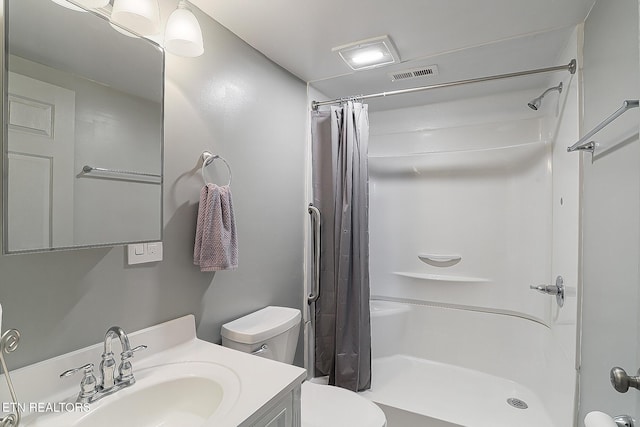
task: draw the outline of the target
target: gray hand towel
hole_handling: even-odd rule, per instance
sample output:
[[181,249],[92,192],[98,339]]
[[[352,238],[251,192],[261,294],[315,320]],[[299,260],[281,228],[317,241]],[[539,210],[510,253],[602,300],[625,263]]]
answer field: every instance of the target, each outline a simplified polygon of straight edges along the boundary
[[233,209],[231,191],[228,185],[220,187],[210,183],[202,188],[200,195],[194,252],[194,264],[199,265],[202,272],[225,270],[236,270],[238,263],[238,253],[237,236]]

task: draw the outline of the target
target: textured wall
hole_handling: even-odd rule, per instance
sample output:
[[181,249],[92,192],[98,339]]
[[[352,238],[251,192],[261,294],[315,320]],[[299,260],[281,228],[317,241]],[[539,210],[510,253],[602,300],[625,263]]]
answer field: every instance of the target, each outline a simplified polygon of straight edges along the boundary
[[[222,323],[269,304],[299,307],[302,299],[303,264],[302,257],[304,207],[304,154],[306,111],[306,89],[304,84],[274,64],[216,22],[195,10],[203,29],[206,53],[201,58],[189,59],[168,55],[166,64],[164,198],[164,261],[153,265],[127,266],[125,252],[122,247],[0,257],[0,302],[3,307],[3,325],[20,329],[23,337],[21,348],[8,359],[12,367],[22,366],[98,342],[108,327],[117,324],[132,332],[188,313],[196,313],[200,338],[219,341],[219,329]],[[233,168],[234,205],[239,235],[240,263],[238,271],[202,274],[192,263],[193,240],[198,196],[202,181],[197,168],[202,150],[209,150],[225,157]],[[218,177],[211,167],[211,177],[223,182],[227,179],[224,168]]]

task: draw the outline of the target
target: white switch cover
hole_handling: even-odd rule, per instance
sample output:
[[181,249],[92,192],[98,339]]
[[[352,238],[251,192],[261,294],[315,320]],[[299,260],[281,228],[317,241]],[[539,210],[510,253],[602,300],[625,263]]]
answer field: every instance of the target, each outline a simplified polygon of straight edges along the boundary
[[163,257],[163,249],[162,242],[150,242],[152,243],[132,244],[128,245],[128,263],[129,265],[162,261]]

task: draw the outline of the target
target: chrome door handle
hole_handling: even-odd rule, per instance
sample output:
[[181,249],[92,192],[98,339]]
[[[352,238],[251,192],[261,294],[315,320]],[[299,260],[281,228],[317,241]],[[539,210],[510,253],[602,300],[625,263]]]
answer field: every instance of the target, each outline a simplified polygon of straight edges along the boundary
[[558,306],[561,307],[564,305],[565,293],[565,288],[563,283],[563,279],[561,276],[557,276],[555,285],[538,285],[540,286],[531,285],[530,289],[539,291],[539,292],[550,295],[555,295]]
[[611,383],[615,390],[621,393],[625,393],[632,387],[640,390],[640,376],[629,376],[623,368],[617,367],[613,367],[610,372],[610,379]]

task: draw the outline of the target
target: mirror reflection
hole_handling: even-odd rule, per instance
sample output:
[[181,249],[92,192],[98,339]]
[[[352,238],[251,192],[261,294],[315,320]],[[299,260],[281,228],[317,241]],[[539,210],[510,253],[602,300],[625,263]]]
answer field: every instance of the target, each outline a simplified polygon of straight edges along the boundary
[[151,42],[114,29],[107,20],[93,13],[77,11],[62,7],[49,0],[10,0],[5,3],[7,89],[5,93],[7,107],[4,150],[4,249],[7,253],[117,244],[161,239],[163,80],[164,55],[161,49]]

